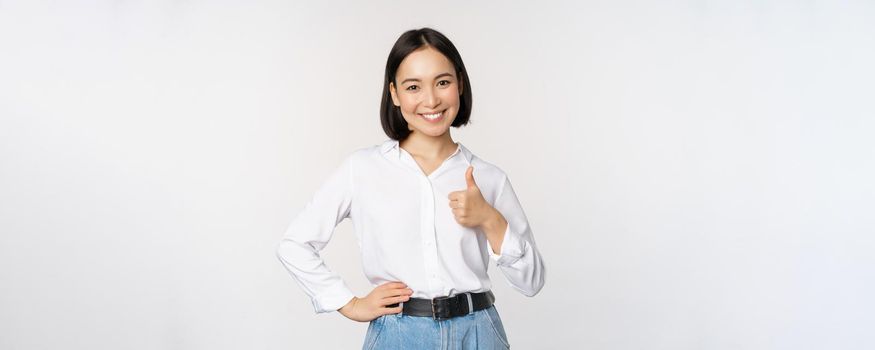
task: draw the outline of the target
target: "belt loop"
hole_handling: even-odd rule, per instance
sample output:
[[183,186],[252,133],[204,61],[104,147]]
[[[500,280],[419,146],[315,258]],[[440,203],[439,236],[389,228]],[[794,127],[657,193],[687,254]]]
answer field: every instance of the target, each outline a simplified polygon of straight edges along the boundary
[[472,295],[469,291],[468,293],[464,293],[466,294],[469,308],[469,310],[468,314],[470,314],[474,312],[474,307],[472,299]]

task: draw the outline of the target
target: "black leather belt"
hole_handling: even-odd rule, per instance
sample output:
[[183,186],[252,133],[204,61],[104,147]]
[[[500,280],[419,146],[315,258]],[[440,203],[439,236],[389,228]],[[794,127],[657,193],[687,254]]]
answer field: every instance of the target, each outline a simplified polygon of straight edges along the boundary
[[[403,315],[432,317],[436,320],[442,320],[464,315],[490,307],[496,299],[491,291],[477,293],[462,293],[452,296],[446,296],[433,299],[411,298],[407,301],[403,303],[402,311]],[[400,304],[396,303],[386,307],[396,307]]]

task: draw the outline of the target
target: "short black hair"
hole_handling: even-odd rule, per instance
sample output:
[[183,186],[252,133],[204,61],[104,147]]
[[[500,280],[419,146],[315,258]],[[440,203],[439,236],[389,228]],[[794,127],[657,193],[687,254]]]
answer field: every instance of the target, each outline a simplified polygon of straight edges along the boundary
[[380,113],[381,121],[384,132],[391,138],[399,141],[407,138],[411,132],[406,121],[401,114],[400,107],[393,105],[389,83],[394,83],[397,90],[396,73],[403,59],[411,53],[423,47],[429,46],[440,52],[450,60],[454,66],[457,77],[461,83],[460,107],[452,126],[459,127],[467,124],[470,118],[472,103],[472,90],[466,69],[459,53],[451,41],[441,33],[433,29],[427,27],[419,29],[415,29],[404,32],[396,41],[389,54],[387,61],[384,79],[384,85]]

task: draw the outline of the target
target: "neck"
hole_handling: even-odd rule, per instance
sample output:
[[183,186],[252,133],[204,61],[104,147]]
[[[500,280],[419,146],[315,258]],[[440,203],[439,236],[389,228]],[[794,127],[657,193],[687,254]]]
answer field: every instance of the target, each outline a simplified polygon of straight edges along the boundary
[[454,143],[449,131],[439,136],[431,136],[422,134],[414,131],[406,138],[400,142],[399,146],[412,155],[421,158],[434,160],[435,159],[442,159],[454,152],[458,146]]

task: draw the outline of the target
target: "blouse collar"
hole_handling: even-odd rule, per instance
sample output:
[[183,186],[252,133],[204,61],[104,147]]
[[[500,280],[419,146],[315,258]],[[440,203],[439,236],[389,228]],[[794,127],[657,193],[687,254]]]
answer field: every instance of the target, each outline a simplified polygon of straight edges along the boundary
[[[388,157],[389,156],[397,159],[400,158],[400,141],[392,139],[388,139],[382,143],[381,148],[381,153]],[[463,158],[469,166],[471,163],[473,155],[461,142],[457,141],[458,147],[456,151],[448,158],[454,157],[457,153],[461,153]]]

